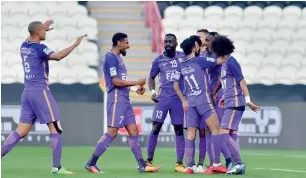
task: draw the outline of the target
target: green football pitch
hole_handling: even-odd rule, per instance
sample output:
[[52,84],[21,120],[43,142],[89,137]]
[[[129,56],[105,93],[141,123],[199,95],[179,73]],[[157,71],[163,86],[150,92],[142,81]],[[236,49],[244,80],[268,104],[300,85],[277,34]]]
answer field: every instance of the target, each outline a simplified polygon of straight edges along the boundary
[[[154,164],[162,166],[161,170],[157,173],[139,174],[136,169],[137,166],[132,154],[129,149],[124,147],[120,148],[112,147],[101,157],[98,163],[99,167],[106,173],[97,175],[87,173],[83,168],[85,163],[90,156],[93,150],[93,147],[65,147],[63,151],[63,158],[62,162],[63,166],[78,173],[74,175],[50,175],[49,173],[52,159],[50,149],[49,147],[17,147],[2,160],[2,178],[42,178],[55,177],[90,178],[106,177],[104,178],[138,178],[143,177],[166,178],[189,177],[200,177],[198,176],[220,178],[227,175],[186,175],[182,173],[174,173],[175,159],[175,150],[168,148],[158,148],[155,154]],[[243,177],[252,178],[306,178],[306,151],[293,151],[271,150],[243,150],[242,153],[243,158],[247,166],[247,174]]]

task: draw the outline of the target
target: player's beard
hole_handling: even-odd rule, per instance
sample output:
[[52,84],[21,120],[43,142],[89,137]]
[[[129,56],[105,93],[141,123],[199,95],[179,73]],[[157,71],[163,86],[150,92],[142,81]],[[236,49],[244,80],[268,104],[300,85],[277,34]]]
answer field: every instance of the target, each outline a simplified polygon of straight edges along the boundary
[[195,56],[198,57],[200,55],[200,51],[196,51],[198,52],[195,52]]
[[127,53],[126,50],[121,50],[120,53],[124,56],[126,56]]
[[175,56],[176,52],[174,48],[170,48],[172,49],[166,49],[167,57],[170,57],[171,58]]

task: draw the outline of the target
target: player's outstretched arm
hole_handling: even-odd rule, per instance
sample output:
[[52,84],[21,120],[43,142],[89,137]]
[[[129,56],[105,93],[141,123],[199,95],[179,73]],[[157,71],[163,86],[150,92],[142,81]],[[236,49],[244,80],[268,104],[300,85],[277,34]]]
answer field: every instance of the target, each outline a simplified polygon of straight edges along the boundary
[[188,110],[188,103],[186,99],[182,93],[182,92],[179,86],[179,82],[178,81],[174,81],[173,87],[177,95],[178,95],[182,102],[183,108],[185,112]]
[[81,36],[79,36],[75,42],[74,44],[67,48],[61,51],[56,53],[52,53],[49,58],[50,60],[54,60],[59,61],[64,58],[72,52],[81,42],[83,38],[87,36],[87,34]]
[[130,87],[138,85],[141,86],[145,85],[146,81],[146,80],[145,76],[144,78],[141,78],[137,81],[129,81],[121,80],[120,78],[116,77],[112,79],[113,86],[114,85],[118,87]]
[[260,107],[253,103],[251,100],[249,92],[245,79],[242,79],[240,82],[240,86],[245,97],[245,100],[247,104],[253,111],[257,112],[260,108]]

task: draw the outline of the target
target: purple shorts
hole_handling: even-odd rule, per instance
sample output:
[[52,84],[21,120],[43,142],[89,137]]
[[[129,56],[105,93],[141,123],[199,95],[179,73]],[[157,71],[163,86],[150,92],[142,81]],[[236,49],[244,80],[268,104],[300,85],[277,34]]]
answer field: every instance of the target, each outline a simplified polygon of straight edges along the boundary
[[21,109],[20,122],[25,123],[31,124],[35,123],[37,119],[42,124],[46,124],[52,122],[54,122],[60,120],[60,115],[59,108],[50,90],[24,90],[22,94],[21,101]]
[[231,109],[225,109],[224,112],[220,126],[220,128],[224,129],[228,129],[237,131],[238,129],[239,124],[242,118],[243,113],[244,111],[235,110]]
[[182,106],[182,104],[180,100],[172,100],[168,101],[160,101],[155,105],[154,110],[152,116],[152,121],[163,123],[167,116],[168,112],[169,112],[172,124],[175,125],[183,125],[184,123],[184,112]]
[[108,102],[107,105],[107,125],[108,127],[121,128],[127,126],[131,124],[136,124],[134,112],[132,105],[130,103],[114,102]]
[[202,104],[204,105],[200,105],[193,107],[189,107],[187,113],[186,122],[186,126],[189,127],[204,129],[206,128],[206,124],[205,122],[208,117],[215,112],[214,108],[206,104]]

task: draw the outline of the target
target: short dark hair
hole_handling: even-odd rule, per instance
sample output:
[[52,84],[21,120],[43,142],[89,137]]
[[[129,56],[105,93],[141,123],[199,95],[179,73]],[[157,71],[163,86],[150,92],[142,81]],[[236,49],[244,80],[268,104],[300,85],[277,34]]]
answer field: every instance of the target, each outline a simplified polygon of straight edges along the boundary
[[221,56],[228,55],[234,52],[235,47],[232,40],[227,37],[228,36],[222,35],[217,35],[212,42],[212,49],[214,53],[216,53],[217,56]]
[[172,34],[173,33],[169,33],[165,35],[165,37],[169,37],[167,36],[172,37],[176,40],[177,40],[176,35]]
[[208,34],[214,37],[220,34],[217,32],[209,32]]
[[44,24],[42,22],[38,21],[32,21],[28,26],[28,33],[29,31],[30,35],[34,35],[37,29],[38,25]]
[[188,38],[184,40],[180,45],[180,46],[183,50],[185,54],[185,55],[189,55],[192,51],[192,49],[193,49],[195,45],[195,40],[196,42],[195,38]]
[[118,32],[120,33],[115,33],[112,38],[113,47],[118,45],[118,41],[121,41],[128,37],[127,34],[123,33]]
[[197,42],[199,46],[202,46],[202,42],[200,38],[198,37],[200,36],[194,35],[190,36],[189,38]]
[[198,30],[197,31],[197,32],[201,32],[207,34],[210,32],[206,29],[200,29]]

